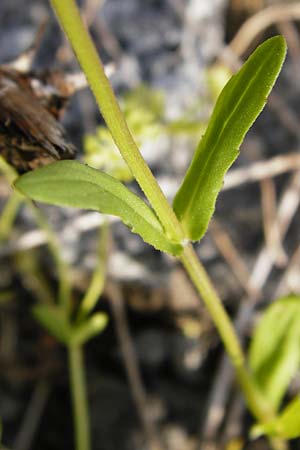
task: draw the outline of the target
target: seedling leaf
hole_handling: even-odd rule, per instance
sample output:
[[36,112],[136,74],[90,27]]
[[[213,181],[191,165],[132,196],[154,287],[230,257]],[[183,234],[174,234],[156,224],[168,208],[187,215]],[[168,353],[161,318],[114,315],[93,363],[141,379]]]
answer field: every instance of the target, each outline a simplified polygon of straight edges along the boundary
[[79,325],[74,327],[70,339],[70,345],[82,345],[90,339],[101,332],[106,327],[108,320],[108,316],[103,313],[93,314],[89,319],[86,319],[83,323]]
[[299,396],[295,397],[287,406],[281,414],[277,420],[277,425],[276,427],[279,433],[279,436],[284,439],[292,439],[296,438],[300,436],[300,400]]
[[239,148],[247,132],[261,111],[280,71],[285,57],[286,49],[285,39],[279,35],[266,41],[256,49],[236,75],[231,78],[222,91],[216,104],[206,131],[200,142],[186,175],[174,201],[174,211],[184,227],[187,237],[193,240],[199,240],[205,233],[210,219],[214,211],[217,196],[222,186],[224,175],[237,157],[239,152]]
[[254,426],[251,432],[251,436],[254,438],[264,434],[274,437],[284,439],[294,439],[300,436],[300,400],[299,395],[290,402],[279,416],[273,420],[265,424],[258,424]]
[[118,216],[134,232],[140,235],[144,240],[158,249],[176,255],[180,254],[182,250],[181,244],[171,241],[165,236],[163,228],[152,209],[143,201],[120,182],[114,178],[102,172],[75,161],[60,161],[43,167],[18,178],[15,183],[15,187],[22,193],[37,201],[61,206],[65,206],[96,210],[102,213]]
[[33,313],[35,317],[42,326],[48,330],[50,334],[56,338],[59,341],[68,345],[71,334],[71,326],[67,317],[63,310],[57,306],[51,305],[38,305],[33,308]]
[[271,305],[264,314],[255,330],[249,352],[249,364],[255,379],[262,391],[269,400],[275,409],[277,410],[292,378],[298,370],[300,363],[300,297],[296,296],[288,296],[278,300]]

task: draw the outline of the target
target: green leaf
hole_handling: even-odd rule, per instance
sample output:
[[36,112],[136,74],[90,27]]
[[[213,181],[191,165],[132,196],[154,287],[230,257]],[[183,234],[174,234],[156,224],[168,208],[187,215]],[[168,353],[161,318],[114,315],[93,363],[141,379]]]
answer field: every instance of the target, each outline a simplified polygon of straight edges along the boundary
[[258,424],[254,426],[251,432],[251,436],[254,438],[258,437],[264,434],[274,437],[284,439],[294,439],[300,436],[300,400],[299,395],[290,402],[279,416],[273,420],[265,424]]
[[275,301],[266,311],[260,321],[254,333],[249,352],[249,364],[255,379],[262,391],[269,400],[275,409],[277,410],[293,376],[296,374],[300,364],[300,296],[288,296]]
[[134,232],[140,235],[144,240],[158,249],[176,255],[180,254],[182,250],[181,244],[171,241],[165,236],[163,228],[152,209],[119,181],[104,173],[75,161],[59,161],[26,174],[18,178],[15,183],[15,187],[24,194],[37,201],[51,204],[96,210],[102,213],[118,216]]
[[300,399],[298,395],[297,397],[292,400],[283,411],[279,417],[276,421],[277,425],[276,428],[280,438],[287,439],[292,439],[296,438],[300,436]]
[[66,345],[82,345],[94,336],[100,333],[105,327],[107,325],[108,319],[107,315],[103,313],[98,313],[94,314],[79,325],[72,325],[69,321],[64,311],[60,307],[53,305],[38,305],[33,308],[33,314],[43,327],[47,329],[49,333],[62,343]]
[[174,211],[184,227],[187,237],[193,240],[199,240],[206,231],[210,219],[214,211],[217,196],[222,186],[224,175],[237,157],[239,152],[239,148],[247,132],[265,105],[266,99],[272,88],[282,66],[286,51],[285,39],[279,35],[268,40],[258,47],[236,75],[231,78],[220,95],[215,107],[207,129],[199,145],[186,175],[174,201]]
[[51,335],[52,335],[59,341],[65,344],[68,344],[71,336],[72,330],[71,326],[67,317],[63,310],[57,306],[51,305],[38,305],[33,308],[33,313],[35,317],[40,323],[43,327],[47,329]]
[[103,313],[95,313],[90,318],[85,320],[82,324],[74,326],[72,333],[70,337],[70,341],[69,341],[71,345],[83,345],[87,341],[104,330],[108,322],[108,316]]

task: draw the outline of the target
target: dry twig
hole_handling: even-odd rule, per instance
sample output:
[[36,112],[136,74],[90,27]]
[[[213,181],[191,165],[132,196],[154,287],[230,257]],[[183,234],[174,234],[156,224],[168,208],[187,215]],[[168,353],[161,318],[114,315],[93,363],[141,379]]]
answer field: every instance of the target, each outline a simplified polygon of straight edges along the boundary
[[287,264],[287,256],[283,248],[282,241],[281,243],[279,228],[277,220],[276,207],[276,194],[274,181],[270,177],[265,179],[261,180],[260,184],[261,190],[261,200],[263,224],[264,236],[265,236],[266,246],[269,252],[269,256],[273,261],[276,266],[281,267]]
[[40,381],[34,389],[27,408],[25,412],[21,426],[18,432],[13,446],[14,450],[30,450],[31,447],[44,410],[49,397],[50,391],[50,387],[48,383],[44,381]]
[[230,170],[226,176],[223,190],[230,189],[244,184],[256,182],[261,180],[279,175],[289,171],[300,169],[300,154],[295,152],[289,152],[289,153],[274,157],[264,161],[259,161],[242,168]]
[[300,20],[300,2],[288,4],[284,3],[270,6],[259,12],[248,19],[240,28],[233,39],[225,49],[225,51],[231,50],[229,51],[238,56],[242,56],[246,51],[256,36],[270,26],[277,23],[295,20]]
[[298,244],[295,250],[289,260],[289,264],[281,277],[273,295],[274,298],[278,298],[291,292],[300,292],[300,245]]
[[163,450],[156,427],[150,416],[149,418],[148,411],[147,396],[143,384],[133,343],[131,337],[127,321],[121,290],[117,282],[114,280],[113,284],[108,282],[106,291],[111,305],[112,313],[114,318],[117,334],[130,387],[134,402],[144,429],[145,434],[149,446],[149,450]]
[[209,230],[216,245],[218,249],[230,267],[238,282],[245,291],[250,297],[257,295],[257,291],[255,286],[250,283],[250,273],[246,265],[243,260],[240,256],[231,239],[229,235],[219,223],[216,219],[212,219],[210,223]]

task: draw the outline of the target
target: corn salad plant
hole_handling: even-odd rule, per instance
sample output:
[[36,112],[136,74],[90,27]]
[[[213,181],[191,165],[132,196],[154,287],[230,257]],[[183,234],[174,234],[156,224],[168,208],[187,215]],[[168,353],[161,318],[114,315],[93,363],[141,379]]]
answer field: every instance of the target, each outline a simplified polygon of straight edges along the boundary
[[[258,47],[241,68],[227,83],[217,101],[205,133],[200,142],[172,206],[168,202],[143,158],[129,130],[90,36],[81,19],[79,11],[74,0],[51,0],[52,6],[71,44],[95,97],[102,115],[117,147],[146,197],[147,203],[132,192],[118,180],[107,174],[75,161],[63,161],[54,163],[20,177],[15,183],[16,189],[32,199],[50,204],[95,210],[105,214],[118,216],[131,230],[156,249],[175,256],[183,265],[209,312],[235,370],[236,377],[248,407],[257,423],[252,430],[252,436],[267,434],[274,449],[286,449],[285,440],[300,436],[300,401],[298,397],[278,413],[279,408],[295,367],[299,365],[299,357],[292,370],[282,363],[285,357],[277,358],[277,366],[271,363],[278,344],[287,343],[294,340],[299,348],[299,329],[293,316],[299,309],[299,298],[295,297],[279,301],[267,314],[258,328],[253,340],[248,363],[232,323],[205,270],[195,253],[192,243],[201,239],[205,233],[214,210],[217,197],[221,189],[225,174],[239,154],[239,148],[247,132],[263,108],[282,66],[286,52],[286,45],[283,37],[277,36],[268,40]],[[289,304],[289,317],[284,324],[293,323],[292,330],[287,337],[284,325],[275,333],[276,338],[271,337],[268,331],[274,319],[274,311],[284,304]],[[84,410],[81,416],[83,422],[74,424],[81,429],[86,441],[77,440],[77,450],[89,450],[88,425]],[[45,317],[41,320],[48,321],[49,330],[57,317]],[[278,385],[280,379],[280,392],[274,393]]]

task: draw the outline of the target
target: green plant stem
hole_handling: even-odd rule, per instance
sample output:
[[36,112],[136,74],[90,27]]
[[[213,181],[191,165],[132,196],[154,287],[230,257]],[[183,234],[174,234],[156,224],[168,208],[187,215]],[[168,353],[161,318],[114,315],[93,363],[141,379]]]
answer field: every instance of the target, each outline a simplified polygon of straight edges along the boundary
[[6,240],[11,230],[17,214],[21,203],[22,203],[22,199],[19,193],[13,192],[7,201],[3,209],[0,219],[0,242]]
[[[29,199],[20,195],[20,194],[16,192],[12,194],[15,199],[11,208],[17,208],[21,202],[25,202],[31,210],[40,229],[46,234],[48,246],[54,260],[58,274],[59,282],[59,303],[68,315],[70,308],[70,300],[71,292],[69,268],[65,261],[63,260],[57,239],[40,209]],[[18,175],[12,166],[11,166],[0,156],[0,169],[3,173],[9,184],[13,184]],[[0,230],[0,240],[2,235],[1,236],[2,227]],[[12,215],[14,211],[9,214]]]
[[204,268],[198,258],[192,246],[188,244],[180,258],[180,259],[207,308],[224,344],[227,353],[235,369],[237,379],[244,393],[249,408],[255,417],[262,422],[272,419],[274,415],[272,410],[260,394],[251,377],[246,367],[244,355],[231,321],[218,296]]
[[98,300],[102,293],[104,286],[106,275],[107,256],[107,252],[109,233],[109,223],[106,221],[99,229],[99,236],[98,253],[97,264],[94,271],[88,288],[81,302],[78,312],[77,317],[77,321],[83,320],[92,310],[95,306]]
[[69,370],[71,386],[71,390],[73,407],[74,423],[76,442],[76,450],[90,450],[91,446],[90,439],[90,429],[88,409],[87,400],[86,387],[83,354],[82,347],[71,345],[68,347],[69,359]]
[[127,163],[134,177],[139,184],[159,218],[165,229],[171,238],[180,243],[184,238],[182,230],[173,211],[141,154],[128,128],[127,124],[121,111],[109,81],[105,74],[103,65],[88,31],[83,23],[78,9],[74,0],[50,0],[63,28],[69,39],[74,51],[83,70],[103,116],[112,136],[124,159]]

